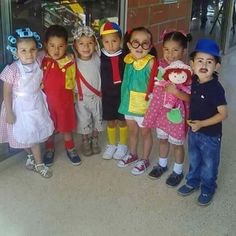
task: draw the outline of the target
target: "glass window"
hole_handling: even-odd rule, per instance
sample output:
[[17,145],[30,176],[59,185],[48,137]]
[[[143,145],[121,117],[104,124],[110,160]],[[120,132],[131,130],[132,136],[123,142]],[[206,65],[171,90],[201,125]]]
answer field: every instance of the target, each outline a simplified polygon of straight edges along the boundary
[[105,19],[113,21],[117,23],[119,22],[119,15],[120,1],[116,0],[82,0],[52,1],[46,0],[42,1],[34,0],[29,1],[29,0],[17,0],[12,2],[11,6],[12,12],[12,26],[13,30],[17,28],[28,27],[42,35],[45,31],[50,25],[57,24],[65,26],[70,35],[72,29],[81,25],[88,25],[92,26],[97,31],[101,23]]
[[[59,24],[65,26],[70,35],[72,29],[80,25],[90,25],[97,31],[104,19],[107,19],[119,23],[120,7],[126,1],[112,0],[65,0],[61,1],[45,0],[42,1],[38,0],[5,0],[0,2],[0,56],[0,72],[6,64],[12,62],[12,57],[6,49],[7,43],[7,36],[16,29],[28,27],[37,32],[43,37],[45,31],[51,24]],[[13,154],[16,150],[9,149],[8,144],[0,144],[0,160],[1,160]],[[3,84],[0,80],[0,106],[3,99],[2,84]]]

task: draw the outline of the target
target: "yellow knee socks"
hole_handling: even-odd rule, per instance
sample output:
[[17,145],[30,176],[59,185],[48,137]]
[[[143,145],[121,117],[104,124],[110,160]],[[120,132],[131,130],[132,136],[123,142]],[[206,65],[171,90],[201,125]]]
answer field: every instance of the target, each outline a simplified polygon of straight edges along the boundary
[[125,145],[127,145],[127,127],[119,127],[120,142],[118,143]]
[[108,142],[110,145],[116,145],[116,129],[114,128],[107,127]]

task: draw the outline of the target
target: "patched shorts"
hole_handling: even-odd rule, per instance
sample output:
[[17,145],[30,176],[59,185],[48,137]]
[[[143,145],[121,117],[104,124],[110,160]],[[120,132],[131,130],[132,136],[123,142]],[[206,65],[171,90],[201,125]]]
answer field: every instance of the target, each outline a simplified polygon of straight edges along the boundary
[[103,126],[102,111],[102,102],[101,98],[100,98],[95,95],[87,96],[85,94],[82,101],[77,101],[76,106],[76,110],[78,122],[77,131],[80,134],[90,134],[94,131],[96,130],[100,132],[104,130]]

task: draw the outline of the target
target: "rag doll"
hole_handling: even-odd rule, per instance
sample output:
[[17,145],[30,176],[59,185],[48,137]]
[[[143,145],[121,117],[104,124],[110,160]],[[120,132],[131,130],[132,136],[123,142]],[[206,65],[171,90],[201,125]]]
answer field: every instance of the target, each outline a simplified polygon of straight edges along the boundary
[[[189,94],[190,92],[190,88],[192,72],[191,68],[183,62],[179,60],[174,62],[173,62],[168,66],[164,69],[164,73],[161,80],[158,78],[154,85],[165,87],[171,84],[174,84],[178,90],[185,92]],[[170,121],[174,123],[178,123],[182,122],[182,119],[181,114],[179,110],[179,103],[184,102],[172,94],[165,91],[164,95],[164,99],[163,106],[171,111],[167,112],[167,116]]]

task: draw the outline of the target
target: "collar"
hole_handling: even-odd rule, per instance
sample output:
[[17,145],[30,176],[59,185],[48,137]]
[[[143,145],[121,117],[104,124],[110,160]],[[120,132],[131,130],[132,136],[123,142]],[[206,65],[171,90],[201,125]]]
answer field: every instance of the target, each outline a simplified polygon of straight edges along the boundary
[[133,67],[137,70],[142,70],[149,62],[153,57],[154,59],[154,56],[153,56],[149,54],[148,54],[144,57],[140,59],[138,59],[138,60],[134,58],[131,54],[132,53],[130,53],[125,56],[124,61],[127,64],[133,64]]
[[109,57],[114,57],[119,55],[122,54],[122,50],[121,49],[116,52],[111,54],[107,52],[103,47],[101,50],[103,54]]
[[55,60],[51,58],[51,57],[47,55],[48,56],[45,56],[47,59],[53,63],[53,62],[57,62],[60,69],[62,68],[73,61],[73,59],[74,59],[72,55],[67,55],[64,57],[58,60]]

